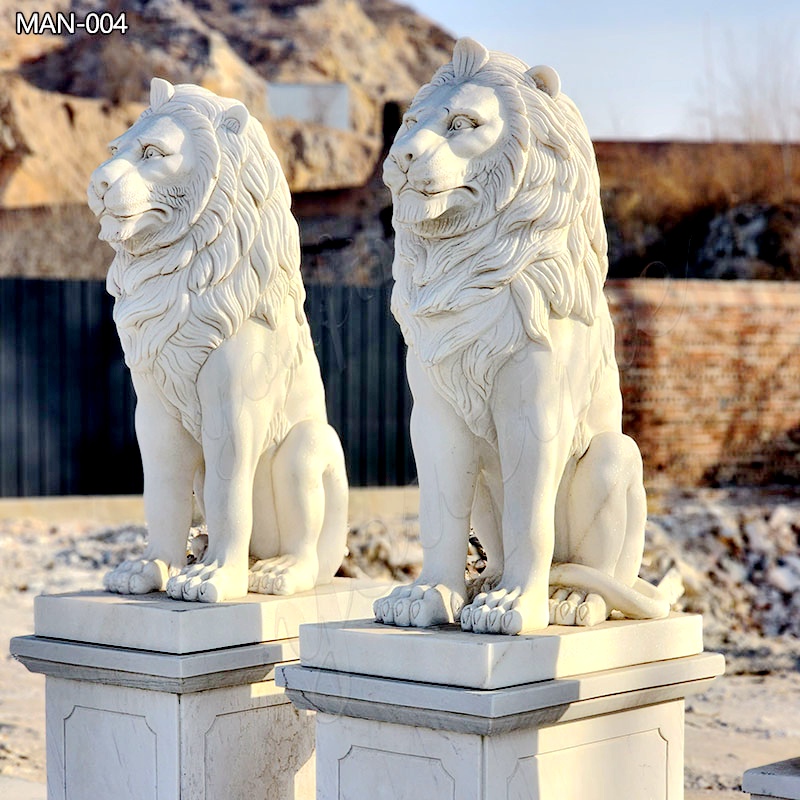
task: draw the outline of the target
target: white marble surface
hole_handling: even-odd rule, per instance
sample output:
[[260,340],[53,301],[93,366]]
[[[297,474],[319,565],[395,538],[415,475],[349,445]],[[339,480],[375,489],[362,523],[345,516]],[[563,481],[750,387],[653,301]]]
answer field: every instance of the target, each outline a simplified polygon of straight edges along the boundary
[[[325,800],[414,800],[419,797],[464,800],[683,800],[684,697],[702,690],[725,669],[722,655],[703,653],[698,617],[674,616],[665,620],[607,623],[584,629],[550,627],[548,635],[479,637],[457,630],[394,630],[371,624],[305,626],[301,631],[301,664],[278,667],[275,678],[298,708],[317,711],[318,798]],[[495,688],[467,688],[462,677],[497,642],[498,648],[489,662],[516,683]],[[400,664],[406,674],[379,676],[340,670],[343,660],[350,664],[372,657],[374,666]],[[536,677],[539,659],[547,661],[549,678]],[[561,646],[570,655],[558,669]],[[616,668],[600,668],[610,659],[622,662]],[[487,679],[486,669],[478,670],[476,684]],[[430,682],[431,676],[444,678],[444,684]],[[433,669],[434,653],[443,666]],[[547,647],[537,654],[537,641]]]
[[[411,586],[399,587],[375,606],[376,620],[397,626],[423,628],[456,621],[466,630],[483,635],[540,631],[549,624],[592,626],[607,619],[615,610],[634,620],[666,617],[674,598],[639,579],[647,509],[639,448],[621,432],[622,406],[612,322],[602,288],[609,268],[595,153],[580,112],[562,91],[559,76],[551,66],[530,66],[511,55],[492,51],[465,37],[455,44],[452,60],[439,69],[413,98],[384,163],[384,180],[392,194],[395,247],[392,308],[408,345],[407,374],[414,401],[410,430],[420,484],[420,534],[424,552],[423,571]],[[467,542],[473,530],[487,552],[487,568],[478,586],[467,586],[463,577]]]
[[673,614],[664,620],[609,621],[590,628],[551,626],[542,632],[515,637],[497,636],[476,637],[453,627],[441,629],[420,629],[391,627],[370,621],[338,622],[303,626],[300,631],[301,662],[306,666],[337,670],[342,672],[481,689],[491,689],[573,676],[644,663],[694,655],[702,652],[702,618],[698,615]]
[[375,581],[337,578],[332,583],[288,598],[251,594],[242,599],[218,604],[201,604],[175,601],[161,594],[123,596],[101,592],[87,592],[37,597],[35,603],[35,632],[37,636],[165,653],[184,654],[293,638],[298,635],[299,626],[304,623],[358,618],[370,615],[373,601],[386,591],[387,584]]
[[153,594],[133,597],[94,592],[37,597],[35,612],[35,636],[14,638],[11,649],[30,670],[46,674],[48,800],[92,800],[112,796],[121,800],[162,800],[263,797],[272,800],[313,800],[315,791],[313,714],[295,709],[270,677],[275,665],[298,657],[298,627],[303,622],[364,616],[387,586],[381,582],[338,579],[331,584],[288,598],[250,594],[245,600],[213,604],[184,603]]
[[760,798],[774,798],[778,800],[800,800],[800,757],[747,770],[743,778],[743,791],[751,794],[753,800],[760,800]]
[[295,661],[299,656],[299,640],[293,639],[179,655],[50,639],[37,636],[13,637],[10,643],[10,653],[32,672],[77,680],[86,680],[130,687],[184,693],[263,680],[273,677],[274,665]]
[[47,763],[49,800],[96,800],[113,797],[117,800],[194,800],[220,798],[239,800],[261,797],[273,800],[312,800],[314,796],[314,716],[295,710],[272,681],[216,689],[185,695],[47,677]]
[[[288,596],[331,581],[346,553],[348,488],[344,456],[337,433],[327,422],[324,389],[305,314],[298,225],[290,210],[290,192],[278,159],[260,122],[240,102],[192,84],[174,85],[154,77],[147,110],[109,145],[110,157],[91,174],[87,201],[100,222],[100,237],[116,250],[106,284],[115,299],[114,319],[137,397],[136,432],[142,458],[149,545],[139,557],[127,560],[106,574],[105,588],[123,595],[165,591],[174,599],[214,603],[255,592]],[[187,565],[186,546],[195,501],[204,513],[208,534],[203,556]]]
[[659,800],[682,800],[683,701],[672,701],[543,727],[508,731],[491,737],[365,720],[341,715],[318,714],[317,727],[318,800],[416,800],[422,798],[440,800]]
[[358,675],[296,665],[280,666],[276,672],[276,682],[285,687],[295,704],[306,709],[388,722],[462,732],[488,734],[499,731],[582,718],[675,699],[700,691],[725,669],[722,655],[704,653],[698,655],[498,689],[480,690],[438,685],[423,682]]

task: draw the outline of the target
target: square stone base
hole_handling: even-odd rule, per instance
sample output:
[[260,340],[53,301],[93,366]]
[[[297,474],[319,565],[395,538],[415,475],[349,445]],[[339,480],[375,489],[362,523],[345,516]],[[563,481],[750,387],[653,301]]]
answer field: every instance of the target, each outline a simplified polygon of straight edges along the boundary
[[[551,627],[541,634],[512,637],[469,635],[449,626],[433,630],[395,629],[366,622],[305,626],[300,630],[301,664],[278,668],[277,681],[300,710],[317,710],[317,767],[319,800],[415,800],[419,797],[460,800],[680,800],[683,796],[683,728],[684,696],[702,689],[725,669],[723,656],[703,653],[700,617],[676,614],[671,619],[646,622],[611,622],[586,630]],[[414,677],[403,679],[404,668]]]
[[525,728],[487,736],[318,714],[317,733],[319,800],[359,799],[416,800],[429,797],[438,800],[551,800],[631,800],[643,798],[662,800],[682,797],[683,700],[675,700],[653,706],[541,727]]
[[182,694],[47,677],[46,686],[48,800],[160,800],[234,798],[238,800],[311,800],[315,797],[314,714],[295,711],[273,680]]
[[800,800],[800,757],[748,770],[744,775],[743,782],[743,791],[751,794],[752,800]]
[[32,671],[46,674],[48,800],[282,800],[311,800],[315,799],[314,714],[295,709],[274,681],[275,667],[297,660],[299,623],[366,615],[388,586],[377,582],[338,579],[332,584],[290,599],[252,595],[243,600],[211,605],[177,602],[158,594],[132,598],[98,592],[38,597],[35,608],[36,635],[12,639],[11,653]]

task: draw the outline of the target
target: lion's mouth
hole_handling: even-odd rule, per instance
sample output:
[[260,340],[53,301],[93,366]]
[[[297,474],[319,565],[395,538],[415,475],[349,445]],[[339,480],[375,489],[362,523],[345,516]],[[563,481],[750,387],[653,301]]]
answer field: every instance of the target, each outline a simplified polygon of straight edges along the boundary
[[443,189],[420,189],[407,182],[395,198],[394,209],[394,221],[401,224],[416,225],[436,220],[459,216],[474,207],[479,198],[479,191],[474,187],[465,185]]
[[436,190],[419,188],[415,187],[408,181],[405,186],[400,190],[399,195],[409,192],[419,195],[425,198],[435,198],[446,197],[460,192],[464,192],[473,196],[477,196],[478,192],[476,188],[468,185],[464,185]]
[[110,209],[104,208],[100,214],[107,215],[119,221],[127,221],[136,220],[148,214],[153,214],[164,219],[168,218],[170,214],[169,208],[161,207],[147,207],[140,210],[132,212],[128,211],[125,213],[117,213]]
[[105,207],[98,214],[101,229],[98,238],[111,244],[128,242],[162,229],[170,221],[172,214],[169,208],[158,206],[152,206],[133,211],[126,209],[121,213]]

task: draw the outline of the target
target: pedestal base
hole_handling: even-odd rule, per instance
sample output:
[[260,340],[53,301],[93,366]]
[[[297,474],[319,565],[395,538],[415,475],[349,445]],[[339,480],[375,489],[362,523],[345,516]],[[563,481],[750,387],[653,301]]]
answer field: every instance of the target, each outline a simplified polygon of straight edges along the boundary
[[32,671],[46,674],[48,800],[97,800],[104,797],[126,800],[308,800],[315,798],[314,715],[294,709],[274,680],[275,667],[297,659],[299,623],[364,616],[387,587],[375,582],[338,579],[332,584],[290,599],[250,595],[245,600],[213,605],[176,602],[157,594],[131,598],[96,592],[40,597],[35,602],[35,636],[13,638],[10,652]]
[[[303,626],[301,633],[301,665],[280,667],[276,679],[299,709],[317,711],[318,800],[415,800],[420,797],[460,800],[612,800],[640,798],[678,800],[683,797],[683,697],[704,687],[725,669],[722,656],[702,653],[701,618],[676,615],[667,620],[643,622],[611,622],[586,630],[551,627],[543,634],[518,637],[481,636],[454,629],[402,630],[366,623]],[[420,664],[430,664],[428,681],[419,680]],[[403,668],[414,674],[414,681],[398,677]],[[432,682],[447,675],[448,685]]]
[[751,800],[800,800],[800,757],[752,769],[745,772],[743,780],[743,791],[751,794]]

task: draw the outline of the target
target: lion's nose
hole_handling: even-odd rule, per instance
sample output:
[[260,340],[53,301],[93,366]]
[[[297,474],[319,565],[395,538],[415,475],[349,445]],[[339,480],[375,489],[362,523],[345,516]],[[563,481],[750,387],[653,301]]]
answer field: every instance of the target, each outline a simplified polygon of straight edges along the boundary
[[97,196],[102,199],[109,188],[111,184],[110,176],[108,176],[107,172],[102,166],[92,173],[90,180],[92,186]]
[[96,194],[102,199],[110,187],[124,172],[128,165],[121,160],[110,160],[97,168],[92,174],[90,180]]
[[412,162],[417,155],[409,149],[411,148],[407,148],[397,155],[397,159],[401,165],[406,166]]
[[438,137],[433,131],[427,130],[417,130],[399,140],[393,149],[393,155],[397,163],[402,169],[407,170],[411,163],[417,159],[423,154],[430,151],[436,146]]

